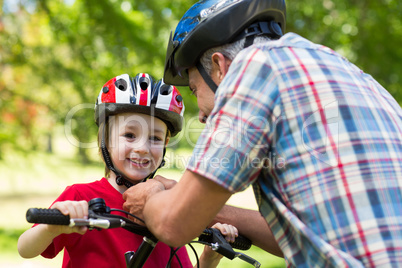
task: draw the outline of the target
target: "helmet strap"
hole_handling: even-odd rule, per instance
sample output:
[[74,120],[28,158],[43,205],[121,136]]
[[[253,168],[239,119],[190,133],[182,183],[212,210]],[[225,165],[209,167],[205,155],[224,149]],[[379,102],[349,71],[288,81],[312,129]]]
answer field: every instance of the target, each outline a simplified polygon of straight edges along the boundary
[[106,147],[105,137],[105,133],[106,129],[105,130],[106,123],[104,123],[101,132],[102,130],[102,136],[101,143],[100,148],[101,146],[101,152],[107,168],[111,171],[115,173],[116,177],[116,183],[119,185],[124,185],[128,188],[129,188],[134,185],[134,184],[129,181],[119,172],[117,170],[114,166],[108,151]]
[[254,43],[255,35],[251,35],[253,36],[247,36],[245,39],[245,40],[244,44],[243,49],[248,47],[252,45]]
[[239,40],[245,38],[245,40],[243,48],[245,48],[253,44],[255,36],[267,36],[271,38],[272,39],[276,39],[280,38],[283,34],[281,29],[278,23],[274,21],[260,21],[262,22],[257,22],[253,23],[250,25],[233,40],[230,42],[234,42]]
[[148,180],[148,179],[152,179],[159,168],[163,167],[164,166],[166,162],[165,162],[164,158],[166,151],[166,147],[164,147],[164,149],[161,163],[158,168],[157,168],[152,172],[145,178],[144,178],[142,182],[144,182]]
[[202,65],[200,61],[199,60],[196,64],[196,66],[199,72],[203,78],[204,80],[215,94],[218,87],[215,82],[214,82],[210,76],[206,71]]
[[129,188],[134,185],[134,184],[130,182],[121,175],[116,175],[116,183],[119,185],[124,185],[128,188]]
[[[232,42],[245,38],[244,48],[248,47],[253,44],[256,36],[264,35],[268,36],[273,39],[277,39],[282,36],[282,32],[280,27],[278,23],[274,21],[264,22],[258,22],[254,23],[249,26],[240,34],[235,38]],[[204,80],[215,94],[218,87],[215,83],[202,65],[200,61],[195,64],[198,70]]]

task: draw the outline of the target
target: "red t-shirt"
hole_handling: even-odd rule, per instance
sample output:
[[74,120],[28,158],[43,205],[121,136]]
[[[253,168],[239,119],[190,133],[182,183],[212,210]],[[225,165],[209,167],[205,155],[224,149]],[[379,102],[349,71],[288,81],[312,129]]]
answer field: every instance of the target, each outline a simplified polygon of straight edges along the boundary
[[[143,237],[132,233],[122,228],[114,228],[116,229],[98,230],[87,231],[84,235],[76,234],[63,234],[55,238],[52,243],[41,255],[47,258],[54,258],[64,247],[63,267],[95,267],[99,268],[108,267],[126,267],[124,253],[128,251],[136,251],[143,240]],[[113,208],[122,209],[124,201],[122,194],[115,189],[104,177],[102,180],[86,184],[75,184],[66,188],[65,190],[55,201],[77,200],[76,201],[84,200],[88,201],[99,197],[104,199],[108,207]],[[150,268],[161,267],[165,267],[170,257],[171,250],[169,246],[159,241],[144,266]],[[190,260],[185,247],[178,250],[177,254],[183,267],[193,267]],[[174,258],[170,267],[181,267],[176,258]]]

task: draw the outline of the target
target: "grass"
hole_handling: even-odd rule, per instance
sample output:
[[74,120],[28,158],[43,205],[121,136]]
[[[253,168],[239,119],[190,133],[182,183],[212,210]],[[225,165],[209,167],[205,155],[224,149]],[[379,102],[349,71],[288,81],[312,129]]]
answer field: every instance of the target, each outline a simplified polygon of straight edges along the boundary
[[24,230],[20,229],[0,229],[0,252],[5,253],[7,253],[11,254],[16,252],[17,250],[17,240]]
[[[76,161],[71,153],[74,149],[64,146],[53,154],[35,152],[28,155],[23,155],[13,152],[9,152],[3,161],[0,161],[0,171],[2,175],[0,182],[0,229],[0,267],[60,267],[62,257],[60,253],[55,259],[50,260],[39,257],[29,260],[25,260],[19,257],[17,250],[17,239],[23,231],[31,226],[25,219],[25,213],[28,207],[48,207],[53,200],[69,185],[80,182],[87,182],[100,179],[103,174],[103,164],[99,162],[84,166]],[[261,262],[262,267],[285,267],[283,259],[278,258],[263,251],[256,247],[252,247],[249,251],[242,252]],[[232,205],[237,205],[250,208],[254,206],[251,190],[234,196],[230,201]],[[224,258],[219,266],[224,268],[235,267],[253,267],[239,259],[229,260]],[[181,171],[177,169],[164,169],[159,173],[169,178],[178,179],[181,175]],[[196,244],[197,253],[201,254],[203,246]],[[195,256],[189,248],[190,257],[195,264]],[[94,151],[94,160],[98,153]]]
[[[17,250],[17,242],[18,238],[22,233],[26,229],[4,229],[0,228],[0,252],[1,260],[9,259],[9,262],[22,263],[22,260],[18,261]],[[273,256],[258,248],[254,246],[248,251],[239,251],[255,259],[261,263],[263,267],[277,268],[281,267],[285,267],[283,259]],[[226,258],[223,258],[220,263],[219,267],[224,268],[234,268],[232,267],[245,268],[252,267],[251,265],[237,258],[230,260]],[[190,258],[195,265],[196,262],[196,258],[194,253],[188,246],[188,251]],[[197,244],[193,245],[197,252],[198,256],[200,256],[203,250],[203,246]],[[37,257],[34,262],[37,263],[46,263],[50,261],[41,257]],[[53,264],[56,261],[61,261],[61,253],[60,253],[57,260],[52,261]],[[31,262],[28,259],[25,263]],[[0,261],[1,265],[3,261]]]
[[[264,251],[257,247],[253,246],[248,250],[246,251],[235,250],[236,252],[240,252],[247,255],[261,263],[261,267],[266,268],[281,268],[286,267],[285,263],[283,258],[279,258]],[[238,258],[235,258],[232,260],[226,258],[222,258],[218,266],[220,268],[249,268],[254,266]],[[187,245],[187,250],[191,260],[193,264],[197,264],[196,263],[195,255],[191,249]],[[204,246],[197,244],[192,244],[195,248],[199,257],[201,254]]]

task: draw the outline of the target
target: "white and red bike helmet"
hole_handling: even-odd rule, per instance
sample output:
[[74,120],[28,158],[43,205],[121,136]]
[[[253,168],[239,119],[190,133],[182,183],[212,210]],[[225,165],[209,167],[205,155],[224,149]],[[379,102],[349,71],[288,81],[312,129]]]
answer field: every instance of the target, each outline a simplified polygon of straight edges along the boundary
[[155,81],[151,75],[145,73],[141,73],[132,78],[127,74],[123,74],[115,77],[108,81],[102,88],[97,99],[95,106],[95,120],[98,126],[111,115],[128,112],[142,113],[154,116],[165,122],[171,132],[171,136],[175,136],[182,128],[184,108],[183,99],[176,87],[164,83],[163,80]]
[[[182,96],[176,87],[164,83],[163,80],[155,81],[151,75],[145,73],[141,73],[132,78],[127,74],[123,74],[110,79],[102,88],[96,101],[95,108],[95,121],[98,126],[102,126],[101,123],[106,122],[109,116],[127,112],[147,114],[158,118],[166,124],[172,137],[181,131],[183,123],[183,114],[185,109]],[[133,184],[127,180],[119,171],[115,169],[106,147],[104,131],[104,123],[103,125],[101,143],[101,151],[107,167],[116,174],[116,180],[119,185],[125,185],[129,188]],[[145,179],[152,178],[156,170]],[[159,167],[163,167],[164,161]]]

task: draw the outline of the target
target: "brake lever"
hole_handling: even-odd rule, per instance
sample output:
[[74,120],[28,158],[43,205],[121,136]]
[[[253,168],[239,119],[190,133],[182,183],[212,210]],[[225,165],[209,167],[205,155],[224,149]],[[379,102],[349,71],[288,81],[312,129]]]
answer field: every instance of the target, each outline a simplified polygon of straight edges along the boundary
[[96,229],[100,230],[102,229],[106,229],[117,228],[126,226],[126,221],[122,219],[117,217],[115,219],[111,214],[107,216],[100,215],[96,213],[89,209],[88,214],[88,219],[84,219],[76,218],[70,219],[70,223],[69,225],[70,227],[79,226],[89,226],[89,230]]
[[240,257],[238,258],[252,265],[257,268],[259,268],[261,265],[261,263],[260,263],[256,260],[245,254],[238,252],[236,252],[236,257]]

